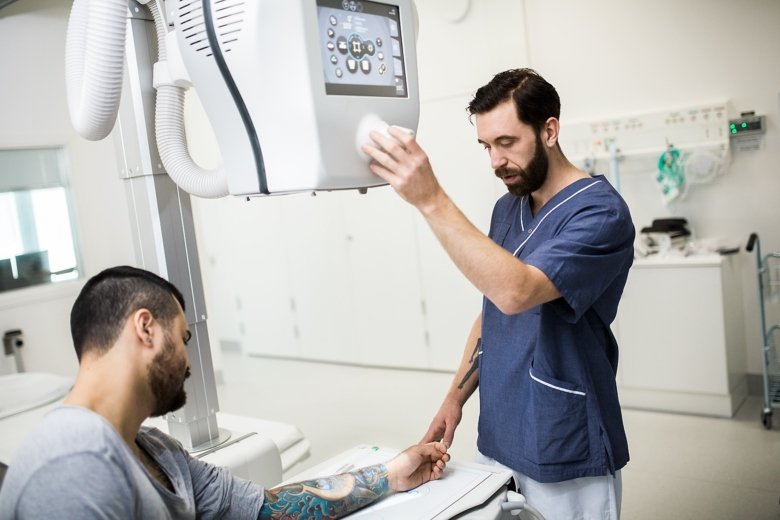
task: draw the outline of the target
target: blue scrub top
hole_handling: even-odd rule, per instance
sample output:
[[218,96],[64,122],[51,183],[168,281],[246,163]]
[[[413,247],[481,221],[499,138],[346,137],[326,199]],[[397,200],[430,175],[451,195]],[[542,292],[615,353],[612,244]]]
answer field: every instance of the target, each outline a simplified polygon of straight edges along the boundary
[[633,258],[634,226],[625,202],[603,176],[578,180],[560,191],[533,217],[528,198],[507,194],[496,202],[491,223],[490,238],[523,261],[543,271],[561,294],[560,298],[515,315],[505,315],[489,300],[484,298],[480,366],[480,409],[478,447],[480,452],[539,482],[555,482],[587,476],[599,476],[616,471],[628,463],[629,455],[615,381],[619,349],[609,326],[614,318]]

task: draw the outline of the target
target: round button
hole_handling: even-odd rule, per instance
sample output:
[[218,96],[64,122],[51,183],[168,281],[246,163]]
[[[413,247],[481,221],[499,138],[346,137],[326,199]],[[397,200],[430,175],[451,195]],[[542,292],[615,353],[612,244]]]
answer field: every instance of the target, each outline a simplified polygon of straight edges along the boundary
[[382,39],[381,38],[377,38],[376,41],[376,46],[378,47],[382,47],[383,45]]
[[336,64],[338,63],[338,59],[335,55],[331,55],[330,58],[330,62],[335,65]]
[[329,38],[333,38],[335,36],[335,32],[332,28],[328,28],[327,33],[327,34]]
[[337,40],[336,42],[336,46],[338,50],[341,54],[347,54],[349,51],[347,40],[344,36],[340,36]]
[[365,52],[362,39],[358,35],[354,34],[349,37],[348,45],[350,54],[357,60],[361,60],[365,54]]
[[328,42],[326,45],[326,46],[329,51],[333,51],[335,48],[335,44],[332,42]]
[[341,78],[343,76],[343,72],[342,69],[337,67],[335,70],[335,74],[337,78]]
[[333,15],[332,14],[329,18],[329,20],[330,24],[334,26],[337,25],[337,18]]

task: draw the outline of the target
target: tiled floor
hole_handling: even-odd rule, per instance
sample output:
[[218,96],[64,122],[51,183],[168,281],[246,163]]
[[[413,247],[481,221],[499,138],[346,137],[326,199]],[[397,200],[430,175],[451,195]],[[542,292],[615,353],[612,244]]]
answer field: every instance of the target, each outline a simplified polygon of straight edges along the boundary
[[[750,397],[732,420],[632,410],[624,410],[632,460],[623,471],[623,520],[659,519],[756,520],[780,519],[780,429],[766,431],[760,423],[761,398]],[[311,456],[291,471],[295,473],[359,444],[368,443],[400,448],[418,441],[424,433],[450,382],[452,374],[353,367],[338,365],[248,357],[226,352],[223,356],[224,383],[218,387],[221,409],[226,412],[292,423],[298,426],[312,443]],[[450,453],[456,459],[472,461],[476,439],[477,402],[473,397],[466,407]]]

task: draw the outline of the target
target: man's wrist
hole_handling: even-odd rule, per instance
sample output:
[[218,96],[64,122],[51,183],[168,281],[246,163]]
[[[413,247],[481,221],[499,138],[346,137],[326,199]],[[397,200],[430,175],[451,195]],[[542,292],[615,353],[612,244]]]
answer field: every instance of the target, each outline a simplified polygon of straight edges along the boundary
[[429,200],[419,206],[419,210],[425,218],[433,218],[446,207],[449,202],[449,198],[443,190],[440,187]]
[[453,384],[453,386],[450,390],[446,395],[444,401],[452,405],[462,408],[470,396],[470,394],[467,389],[469,384],[468,382],[462,388],[458,388],[457,384]]

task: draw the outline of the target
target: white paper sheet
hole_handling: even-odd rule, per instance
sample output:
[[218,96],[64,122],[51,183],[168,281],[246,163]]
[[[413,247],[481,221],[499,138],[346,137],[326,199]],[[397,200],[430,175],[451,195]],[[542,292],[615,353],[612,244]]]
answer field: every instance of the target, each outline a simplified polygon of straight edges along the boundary
[[[442,478],[425,484],[407,492],[397,493],[353,514],[349,518],[367,518],[383,520],[431,519],[439,514],[494,474],[492,472],[449,462]],[[368,446],[359,446],[353,450],[296,476],[295,481],[303,480],[351,471],[361,467],[385,462],[398,454],[399,450]]]

